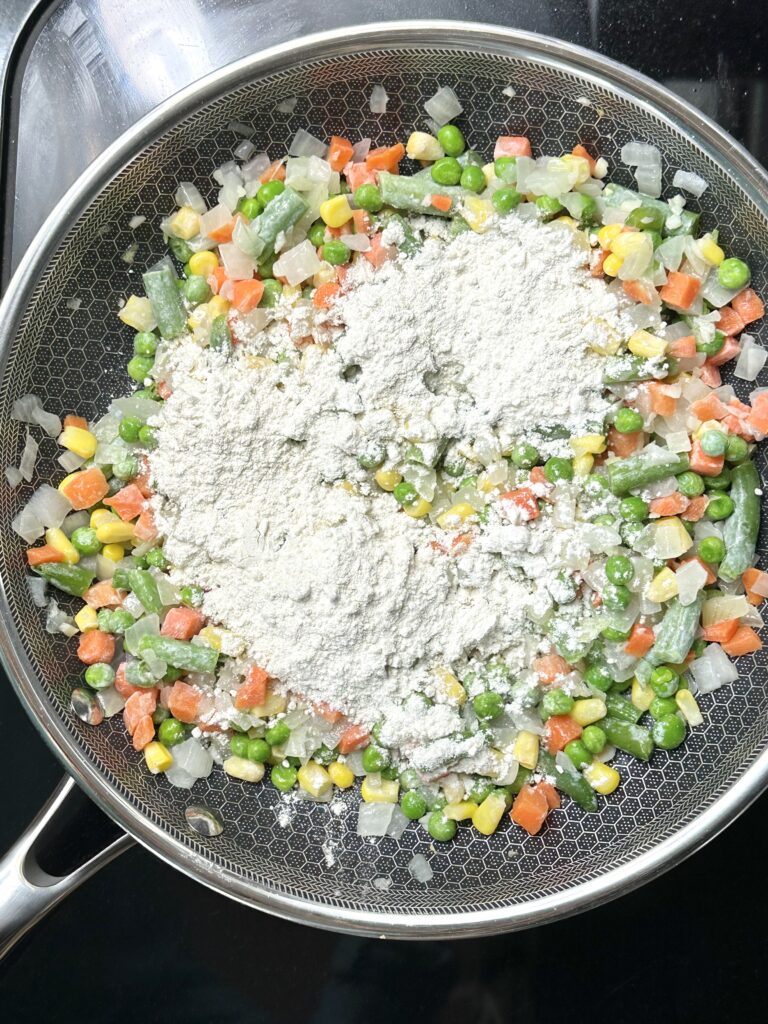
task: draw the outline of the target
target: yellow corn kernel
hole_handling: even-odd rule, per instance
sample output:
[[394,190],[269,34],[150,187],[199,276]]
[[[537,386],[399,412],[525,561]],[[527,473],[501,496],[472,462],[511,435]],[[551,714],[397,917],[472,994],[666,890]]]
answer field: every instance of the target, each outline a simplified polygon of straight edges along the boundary
[[661,356],[665,353],[667,346],[666,341],[645,330],[637,330],[630,338],[627,344],[627,348],[635,355],[649,359]]
[[622,232],[622,225],[618,223],[604,225],[597,233],[598,243],[603,250],[610,251],[613,241]]
[[270,692],[268,692],[265,702],[261,705],[256,705],[249,709],[250,712],[253,716],[261,718],[268,718],[282,713],[286,710],[288,701],[286,696]]
[[423,498],[419,498],[410,505],[404,505],[403,510],[409,517],[417,519],[425,517],[432,510],[432,503]]
[[225,772],[232,777],[251,783],[257,783],[261,781],[264,775],[265,771],[264,765],[239,756],[233,755],[224,760],[222,766]]
[[114,562],[118,562],[125,557],[125,549],[123,545],[115,543],[108,544],[103,547],[101,553],[104,557]]
[[333,784],[330,775],[324,767],[315,761],[311,760],[298,769],[298,781],[300,788],[315,798],[320,798],[329,792]]
[[699,253],[704,260],[713,266],[718,266],[725,258],[725,254],[722,248],[713,240],[711,236],[707,235],[700,239],[697,245]]
[[569,716],[583,728],[605,717],[607,713],[607,708],[605,702],[599,698],[586,698],[576,700]]
[[605,260],[603,263],[603,269],[604,273],[614,278],[618,273],[623,263],[623,258],[611,253]]
[[622,259],[635,252],[645,247],[647,244],[646,238],[643,232],[635,231],[623,231],[614,238],[611,247],[611,252]]
[[59,528],[50,528],[45,531],[45,542],[59,552],[63,557],[65,562],[69,564],[74,564],[79,561],[80,555],[64,532]]
[[678,592],[678,582],[675,574],[670,568],[666,567],[658,572],[646,589],[645,594],[648,600],[658,603],[662,603],[675,597]]
[[64,428],[58,439],[59,444],[84,459],[92,458],[95,453],[98,443],[96,437],[89,431],[85,429],[73,426],[69,426]]
[[230,307],[230,303],[220,295],[214,295],[207,304],[208,314],[211,321],[222,315],[226,315]]
[[101,544],[122,543],[134,540],[134,530],[132,524],[118,520],[114,521],[103,522],[95,528],[97,538]]
[[119,520],[116,514],[105,508],[99,508],[90,513],[90,527],[95,529],[102,524],[109,522],[117,522]]
[[198,213],[189,206],[182,206],[171,219],[168,225],[171,233],[176,237],[185,240],[192,238],[200,232],[200,217]]
[[513,756],[522,766],[531,770],[535,769],[538,760],[539,748],[539,737],[535,734],[525,730],[521,730],[518,734],[515,740],[513,750]]
[[600,434],[590,434],[578,437],[570,438],[570,445],[575,455],[587,454],[602,454],[606,449],[605,436]]
[[[336,281],[336,268],[326,261],[321,261],[320,267],[313,276],[312,283],[315,287],[319,287],[324,284]],[[285,298],[285,287],[282,294]]]
[[567,165],[569,171],[576,173],[575,185],[584,184],[590,177],[590,163],[584,158],[570,153],[562,156],[560,159],[562,163]]
[[439,667],[435,670],[435,674],[442,689],[449,703],[461,707],[467,702],[467,694],[463,686],[454,674],[448,669],[444,667]]
[[640,680],[634,677],[631,688],[631,703],[639,710],[644,712],[648,710],[656,695],[650,686],[642,684]]
[[477,233],[481,233],[487,229],[489,220],[494,212],[494,207],[490,200],[482,199],[478,196],[472,195],[467,197],[463,200],[461,213],[471,229]]
[[595,336],[589,343],[590,349],[600,355],[613,355],[617,353],[621,346],[623,339],[615,329],[603,317],[598,317],[593,320],[596,327],[600,328],[600,332],[595,332]]
[[74,623],[80,631],[84,633],[98,628],[98,621],[96,609],[86,605],[74,616]]
[[726,434],[727,432],[722,423],[716,420],[709,420],[701,423],[699,427],[695,431],[693,435],[699,441],[705,432],[716,430]]
[[583,774],[589,783],[595,791],[603,795],[608,795],[616,790],[621,780],[618,771],[608,764],[595,760],[590,764],[583,769]]
[[170,768],[173,763],[173,757],[171,753],[165,745],[158,741],[152,741],[144,748],[143,752],[148,770],[153,774],[158,774],[163,772]]
[[468,502],[461,502],[454,505],[437,517],[437,522],[440,527],[447,530],[455,529],[459,529],[464,523],[469,518],[477,515],[477,511]]
[[342,790],[348,789],[354,785],[355,778],[354,774],[348,766],[339,762],[333,762],[328,766],[327,771],[333,785]]
[[415,160],[436,161],[444,156],[444,150],[436,137],[428,133],[419,131],[413,131],[409,137],[406,144],[406,155],[410,158]]
[[397,485],[402,481],[402,475],[396,471],[392,470],[386,470],[380,469],[375,473],[374,478],[377,485],[383,490],[391,493]]
[[118,313],[118,318],[124,323],[136,331],[152,331],[156,325],[156,320],[148,298],[131,295]]
[[442,809],[443,816],[451,820],[458,821],[468,820],[473,818],[475,813],[478,809],[478,805],[473,801],[460,801],[448,804]]
[[190,272],[194,275],[202,276],[206,278],[215,271],[219,264],[218,258],[213,252],[207,251],[195,252],[190,258],[189,263]]
[[351,481],[345,479],[337,482],[334,486],[348,493],[353,496],[358,496],[359,492]]
[[573,464],[574,474],[579,477],[585,477],[590,474],[594,465],[594,455],[587,453],[576,456],[573,460]]
[[374,803],[378,802],[387,803],[397,803],[399,795],[400,784],[396,781],[383,779],[380,773],[373,773],[364,777],[361,787],[361,796],[365,802]]
[[678,689],[675,695],[675,701],[680,712],[690,727],[695,727],[703,724],[703,717],[701,713],[697,702],[695,698],[688,689]]
[[482,166],[482,170],[486,181],[486,185],[490,185],[496,179],[495,164],[493,161]]
[[481,833],[488,836],[492,835],[496,830],[506,810],[506,803],[504,797],[499,794],[491,793],[477,808],[472,817],[473,826]]
[[352,212],[348,200],[347,195],[343,194],[332,197],[322,203],[319,210],[321,218],[326,225],[332,228],[339,228],[348,222],[352,216]]
[[578,222],[568,214],[557,217],[553,220],[551,224],[559,225],[574,230],[578,229]]
[[80,471],[76,471],[69,474],[62,479],[59,484],[57,489],[62,493],[65,493],[66,488],[71,481],[77,476]]
[[210,647],[220,652],[222,648],[222,639],[220,634],[216,627],[210,625],[203,628],[197,635]]
[[248,366],[252,368],[256,368],[260,369],[275,365],[273,360],[265,356],[256,355],[252,353],[245,353],[245,359]]
[[194,308],[187,319],[187,325],[191,332],[204,328],[208,322],[209,316],[207,303],[202,303]]

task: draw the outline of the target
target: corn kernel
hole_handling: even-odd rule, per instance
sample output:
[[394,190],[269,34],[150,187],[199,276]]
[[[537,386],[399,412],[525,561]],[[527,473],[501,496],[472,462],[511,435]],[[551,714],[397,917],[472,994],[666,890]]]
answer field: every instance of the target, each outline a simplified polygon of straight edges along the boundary
[[324,767],[315,761],[311,760],[298,769],[298,781],[300,788],[315,798],[320,798],[329,792],[332,787],[331,777]]
[[120,543],[134,540],[134,531],[133,524],[119,521],[115,521],[103,522],[95,528],[97,538],[101,544]]
[[522,766],[531,770],[535,769],[538,760],[539,750],[539,737],[535,734],[525,730],[521,730],[518,734],[515,740],[513,750],[513,756]]
[[577,699],[570,713],[570,717],[581,726],[585,727],[605,717],[607,713],[606,703],[600,698]]
[[435,674],[449,703],[461,707],[467,702],[467,694],[464,688],[455,675],[448,669],[444,667],[435,668]]
[[477,511],[467,502],[461,502],[454,505],[437,517],[437,523],[443,529],[449,530],[461,528],[465,521],[470,518],[477,515]]
[[192,274],[205,277],[206,278],[215,271],[219,264],[218,258],[213,252],[207,251],[202,251],[193,254],[190,258],[189,263],[189,267]]
[[608,795],[616,790],[620,782],[620,775],[612,766],[595,760],[583,769],[583,775],[595,791],[603,795]]
[[211,321],[222,315],[226,315],[230,307],[229,302],[220,295],[214,295],[207,304],[208,311],[208,315]]
[[601,454],[606,450],[605,435],[597,434],[590,434],[578,437],[570,438],[570,445],[575,455],[586,454]]
[[714,420],[709,420],[701,423],[699,427],[695,431],[693,435],[697,440],[700,440],[704,433],[715,430],[727,434],[727,430],[720,421]]
[[608,224],[602,227],[597,233],[598,242],[601,248],[606,251],[610,251],[613,241],[622,232],[622,225],[618,223],[613,224]]
[[622,345],[623,339],[615,329],[603,317],[598,317],[594,319],[594,325],[600,328],[600,332],[595,332],[595,336],[590,340],[589,345],[590,349],[600,355],[613,355],[617,353]]
[[268,718],[280,714],[286,710],[288,701],[286,696],[268,692],[265,702],[261,705],[256,705],[249,709],[250,713],[254,716],[260,718]]
[[399,782],[382,778],[380,773],[373,773],[364,777],[361,787],[361,795],[364,801],[370,803],[397,803],[400,789]]
[[617,275],[623,263],[623,258],[611,253],[605,260],[603,263],[603,271],[609,276],[614,277]]
[[123,545],[115,543],[105,545],[102,549],[101,554],[106,558],[114,562],[118,562],[125,557],[125,549]]
[[611,253],[623,259],[645,247],[647,244],[646,236],[643,232],[635,231],[623,231],[614,238],[611,247]]
[[345,479],[337,482],[334,486],[353,496],[358,496],[359,492],[351,481]]
[[80,631],[84,633],[98,628],[98,621],[96,609],[86,605],[74,616],[74,623]]
[[261,781],[264,775],[265,771],[264,765],[245,758],[233,755],[224,760],[222,767],[226,773],[232,777],[251,783],[257,783]]
[[124,323],[136,331],[152,331],[156,325],[156,320],[148,298],[131,295],[118,313],[118,318]]
[[630,338],[627,344],[627,348],[635,355],[649,359],[661,356],[666,352],[667,344],[665,340],[656,336],[645,330],[637,330]]
[[482,170],[486,181],[486,185],[489,186],[496,180],[495,165],[493,161],[482,166]]
[[478,809],[478,804],[473,801],[460,801],[448,804],[442,809],[443,816],[451,820],[458,821],[468,820],[473,818],[475,813]]
[[343,790],[353,787],[355,780],[354,774],[348,766],[339,762],[334,762],[327,767],[328,774],[334,786]]
[[506,803],[504,797],[499,794],[491,793],[477,808],[472,817],[473,826],[481,833],[488,836],[492,835],[496,830],[506,810]]
[[64,532],[59,528],[48,528],[45,533],[45,542],[59,552],[63,557],[65,562],[69,564],[75,564],[80,560],[80,555]]
[[645,593],[646,598],[651,601],[658,603],[662,603],[675,597],[678,592],[678,582],[675,574],[670,568],[666,567],[660,570],[647,587]]
[[336,281],[336,268],[326,261],[321,261],[320,267],[315,273],[312,279],[312,283],[315,287],[319,287],[324,284]]
[[432,503],[423,498],[419,498],[410,505],[403,506],[403,511],[411,518],[419,519],[424,517],[432,510]]
[[59,444],[84,459],[92,458],[95,453],[98,443],[96,437],[89,431],[79,427],[69,426],[64,428],[58,439]]
[[402,475],[396,471],[392,470],[387,470],[379,469],[374,476],[374,480],[381,489],[388,492],[392,492],[397,485],[402,479]]
[[165,771],[173,765],[173,756],[166,746],[158,741],[152,741],[144,748],[143,752],[147,768],[153,774],[158,774]]
[[567,167],[570,172],[576,176],[574,184],[579,185],[583,184],[591,177],[590,164],[585,158],[570,153],[562,156],[560,159]]
[[171,234],[180,239],[187,240],[200,233],[200,217],[198,213],[189,206],[182,206],[174,215],[171,219],[168,226]]
[[406,155],[410,158],[416,160],[435,161],[445,156],[444,151],[437,138],[431,134],[419,131],[413,131],[409,137],[406,144]]
[[656,695],[650,686],[644,685],[636,676],[633,680],[631,688],[631,703],[639,710],[644,712],[648,710]]
[[675,695],[675,701],[680,712],[690,727],[695,727],[703,724],[703,717],[701,713],[697,702],[695,698],[688,689],[678,689]]
[[574,474],[579,477],[585,477],[590,474],[594,465],[594,455],[587,453],[577,456],[572,460],[573,464]]
[[574,230],[578,229],[578,223],[575,219],[568,215],[563,215],[556,218],[552,221],[553,224],[560,225]]
[[704,260],[712,266],[718,266],[725,258],[725,254],[722,248],[708,235],[700,239],[697,245],[699,253]]
[[105,508],[99,508],[91,512],[89,524],[94,529],[103,524],[109,522],[115,522],[119,521],[118,517],[116,514]]
[[326,225],[332,228],[338,228],[347,223],[352,217],[352,213],[347,196],[343,194],[332,197],[322,203],[319,210],[321,218]]
[[481,199],[479,196],[471,195],[464,198],[462,205],[461,213],[469,226],[474,232],[481,233],[487,229],[489,220],[495,211],[493,205],[489,200]]
[[209,625],[199,631],[198,636],[210,647],[220,652],[222,648],[222,639],[219,631],[214,626]]

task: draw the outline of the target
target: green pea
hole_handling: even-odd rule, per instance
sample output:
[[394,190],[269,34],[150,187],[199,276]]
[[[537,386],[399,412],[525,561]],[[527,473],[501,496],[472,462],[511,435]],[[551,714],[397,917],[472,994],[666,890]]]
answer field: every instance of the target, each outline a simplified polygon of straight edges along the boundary
[[654,722],[651,730],[652,738],[657,746],[665,750],[672,750],[679,746],[685,738],[686,728],[684,720],[676,714],[660,718]]
[[562,480],[568,481],[573,479],[574,472],[572,463],[569,459],[553,456],[547,460],[544,466],[544,474],[547,480],[552,483]]
[[204,592],[201,588],[194,585],[184,585],[179,592],[182,604],[188,607],[196,608],[201,606],[204,596]]
[[139,418],[134,416],[125,416],[119,423],[118,431],[120,438],[128,443],[134,443],[138,438],[140,429],[143,424]]
[[321,249],[321,258],[330,264],[335,266],[339,266],[348,262],[351,257],[351,251],[347,245],[339,240],[332,240],[324,243]]
[[283,286],[280,282],[273,278],[267,278],[263,280],[264,289],[259,304],[261,308],[274,308],[278,303],[283,291]]
[[539,210],[544,221],[549,221],[562,212],[564,208],[560,202],[556,198],[548,196],[541,196],[536,199],[535,204]]
[[137,390],[133,393],[133,397],[140,398],[157,402],[162,401],[157,393],[155,385],[153,383],[150,387]]
[[720,490],[726,490],[731,487],[732,480],[732,476],[730,468],[726,466],[717,476],[707,478],[706,484],[709,489]]
[[386,458],[386,448],[377,442],[371,442],[365,450],[357,455],[357,460],[362,469],[372,470],[377,468],[382,465]]
[[603,692],[607,692],[613,684],[613,680],[605,666],[597,663],[589,665],[584,675],[585,681],[588,685]]
[[392,493],[396,501],[401,505],[411,505],[415,503],[419,497],[418,493],[413,485],[407,481],[402,481],[395,486]]
[[437,160],[432,166],[431,171],[432,178],[437,184],[445,186],[451,186],[459,184],[462,174],[462,168],[458,161],[452,156],[447,156]]
[[383,207],[383,200],[379,189],[375,184],[367,183],[360,186],[355,190],[353,198],[355,203],[359,208],[372,213],[378,213]]
[[313,759],[319,763],[326,766],[329,765],[336,760],[336,754],[335,750],[330,748],[327,745],[323,744],[313,753]]
[[602,728],[595,724],[591,724],[584,728],[581,737],[581,741],[589,752],[595,754],[599,753],[605,747],[607,740],[606,735]]
[[427,810],[426,800],[417,790],[411,790],[403,793],[400,803],[402,811],[409,820],[418,820],[426,814]]
[[169,563],[161,547],[157,547],[149,550],[146,555],[148,565],[161,569],[164,569],[168,567]]
[[581,739],[575,739],[566,744],[564,751],[578,770],[591,763],[592,758],[589,750]]
[[627,226],[634,227],[641,230],[647,230],[654,231],[659,233],[663,230],[665,218],[663,212],[657,209],[643,206],[640,206],[630,211],[626,219]]
[[666,698],[672,697],[678,688],[678,674],[669,666],[662,665],[655,668],[652,672],[649,681],[649,685],[657,697]]
[[747,286],[751,279],[751,271],[747,263],[740,259],[731,257],[722,261],[718,268],[718,280],[722,287],[728,289],[739,289]]
[[530,469],[537,465],[540,460],[540,455],[537,449],[532,445],[525,442],[518,442],[514,447],[510,457],[514,465],[520,468],[526,469]]
[[495,175],[507,184],[512,184],[516,183],[517,177],[517,161],[516,157],[505,156],[494,159],[494,169]]
[[98,539],[95,529],[88,527],[79,527],[73,531],[70,539],[72,544],[79,554],[86,556],[97,554],[101,549],[101,544]]
[[634,578],[635,572],[634,566],[630,559],[624,555],[613,555],[608,558],[605,567],[606,574],[609,581],[614,584],[626,584]]
[[273,766],[271,770],[271,780],[276,789],[282,792],[288,792],[293,789],[297,781],[297,771],[294,767],[280,764]]
[[714,356],[723,348],[725,340],[725,335],[716,329],[712,338],[705,340],[697,339],[696,344],[696,348],[697,352],[701,352],[708,356]]
[[316,221],[309,229],[307,235],[308,239],[316,249],[324,244],[326,232],[326,224],[322,221]]
[[380,772],[389,765],[390,761],[388,751],[372,743],[363,750],[362,757],[362,766],[365,771],[369,773]]
[[430,815],[427,823],[427,827],[429,834],[435,841],[442,842],[446,842],[450,841],[455,837],[457,830],[457,825],[456,821],[446,818],[439,810],[435,810]]
[[616,414],[614,421],[614,425],[617,431],[624,433],[635,433],[642,430],[644,421],[642,416],[635,410],[628,407],[622,407]]
[[235,734],[230,739],[230,749],[232,754],[238,757],[246,758],[249,740],[246,734]]
[[651,238],[652,244],[654,250],[658,248],[661,244],[663,240],[661,235],[659,232],[650,230],[643,232],[643,233]]
[[184,282],[183,293],[188,302],[194,305],[206,302],[211,298],[212,292],[205,277],[198,275],[192,275]]
[[114,631],[112,627],[113,619],[113,611],[105,608],[97,610],[97,619],[98,627],[102,632],[113,633]]
[[135,355],[145,357],[154,357],[158,346],[158,339],[152,332],[141,332],[135,333],[133,345]]
[[622,518],[629,522],[639,522],[647,518],[649,510],[649,505],[644,500],[637,496],[628,496],[621,499],[619,506],[619,513]]
[[656,720],[676,713],[677,709],[676,702],[673,697],[655,697],[649,707],[649,711],[652,717]]
[[749,444],[740,436],[733,434],[728,436],[725,456],[727,461],[737,463],[743,461],[749,455]]
[[171,717],[161,723],[158,730],[158,738],[165,746],[172,746],[181,742],[185,739],[187,731],[183,723],[176,719]]
[[700,440],[700,444],[703,452],[708,455],[714,457],[719,457],[725,455],[727,444],[727,436],[721,430],[708,430],[703,433]]
[[465,140],[463,135],[459,128],[452,124],[448,124],[441,127],[437,133],[437,139],[446,155],[450,157],[456,157],[462,154],[465,148]]
[[257,193],[257,197],[260,203],[265,207],[275,198],[285,190],[285,186],[283,182],[278,180],[271,180],[261,185]]
[[542,700],[541,707],[542,717],[546,719],[552,716],[568,714],[572,709],[575,703],[573,698],[562,690],[558,688],[548,691],[544,696]]
[[493,691],[486,691],[475,696],[473,700],[473,708],[479,720],[490,721],[500,716],[504,709],[504,701],[501,695]]
[[422,784],[422,780],[418,772],[413,769],[407,769],[400,773],[399,779],[401,787],[404,791],[418,789]]
[[148,376],[152,369],[154,361],[151,357],[139,356],[135,356],[127,363],[127,372],[130,378],[138,383],[142,383]]
[[626,609],[629,605],[632,597],[631,593],[626,586],[622,585],[611,584],[602,591],[602,597],[604,606],[610,611],[617,611]]
[[138,460],[134,455],[127,453],[112,465],[113,475],[122,483],[135,477],[138,472],[139,465]]
[[236,210],[242,213],[250,222],[262,212],[264,207],[257,195],[252,197],[242,197],[238,202]]
[[692,471],[687,471],[677,476],[677,482],[678,490],[685,496],[691,498],[702,495],[705,488],[704,480],[699,474]]
[[138,441],[144,448],[154,448],[157,443],[155,428],[145,424],[140,428]]
[[601,632],[601,636],[612,642],[624,642],[629,639],[630,631],[623,631],[607,625]]
[[710,498],[706,511],[706,517],[711,521],[718,521],[723,520],[731,516],[734,511],[734,503],[728,494],[718,494]]
[[593,522],[595,525],[604,526],[615,528],[616,524],[616,517],[608,513],[603,513],[594,517]]
[[721,538],[713,536],[702,538],[698,545],[698,554],[703,561],[709,563],[718,563],[722,561],[725,556],[726,552],[725,544]]
[[483,192],[487,185],[485,175],[481,167],[474,164],[469,164],[463,168],[461,173],[460,182],[461,187],[473,192],[478,193]]
[[84,674],[84,678],[87,685],[93,689],[98,690],[105,689],[113,684],[115,677],[115,671],[110,665],[103,663],[97,663],[87,667]]
[[517,191],[510,187],[504,187],[495,190],[492,194],[491,199],[494,207],[498,213],[505,215],[518,207],[522,199],[522,195]]
[[459,489],[463,489],[468,490],[476,488],[478,483],[478,479],[476,475],[471,475],[461,480],[459,485]]
[[258,763],[262,763],[266,762],[271,754],[271,748],[268,742],[263,739],[256,739],[248,740],[245,756],[247,759]]
[[286,743],[290,736],[291,731],[288,725],[283,720],[279,720],[266,730],[265,737],[270,746],[277,747],[281,746]]

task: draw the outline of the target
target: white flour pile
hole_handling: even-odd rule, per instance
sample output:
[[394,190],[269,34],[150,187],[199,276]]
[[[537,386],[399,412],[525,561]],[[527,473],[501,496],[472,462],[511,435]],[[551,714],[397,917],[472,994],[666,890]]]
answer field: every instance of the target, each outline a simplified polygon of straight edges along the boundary
[[[330,327],[309,324],[305,310],[249,336],[229,360],[184,338],[164,356],[173,393],[157,418],[159,445],[151,457],[157,517],[177,580],[205,587],[204,612],[245,640],[251,656],[294,693],[325,703],[368,725],[387,718],[390,742],[400,742],[426,770],[437,766],[447,747],[470,758],[481,747],[482,736],[456,741],[460,723],[456,710],[440,705],[417,717],[403,702],[413,691],[429,690],[434,667],[459,663],[472,651],[485,658],[504,651],[512,668],[525,666],[533,648],[524,608],[535,585],[508,568],[516,564],[534,580],[546,575],[547,526],[531,530],[513,526],[500,544],[475,544],[464,558],[450,559],[430,547],[439,529],[404,515],[390,495],[371,487],[355,458],[372,438],[385,442],[488,435],[514,436],[536,421],[577,419],[600,407],[599,365],[586,343],[612,329],[628,333],[617,298],[584,271],[585,258],[569,231],[508,218],[502,230],[483,235],[464,234],[449,246],[431,239],[417,255],[371,274],[366,265],[352,272],[358,284],[338,306],[346,328],[327,352],[311,345],[301,356],[253,369],[247,363],[254,353],[275,355],[313,327],[326,338]],[[338,484],[343,480],[355,483],[356,495]]]

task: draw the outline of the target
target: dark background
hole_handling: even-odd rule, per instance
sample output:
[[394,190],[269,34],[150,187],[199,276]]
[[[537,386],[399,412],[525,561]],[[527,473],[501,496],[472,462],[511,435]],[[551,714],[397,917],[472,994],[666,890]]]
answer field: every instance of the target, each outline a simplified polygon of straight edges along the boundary
[[[248,910],[202,888],[135,847],[89,881],[29,934],[0,967],[0,1018],[12,1024],[145,1021],[193,1024],[285,1021],[390,1023],[398,1019],[463,1024],[578,1022],[610,1017],[620,1024],[654,1021],[686,1022],[766,1021],[766,952],[762,868],[768,854],[765,795],[722,836],[659,880],[604,907],[554,925],[513,935],[459,942],[398,944],[342,937],[278,921]],[[723,0],[540,2],[469,4],[462,15],[547,31],[597,49],[670,85],[719,121],[765,163],[768,159],[764,10],[759,0]],[[37,811],[62,773],[19,705],[8,682],[0,676],[0,742],[3,751],[0,817],[0,850],[6,848]],[[0,46],[30,6],[29,0],[0,0]],[[25,63],[16,59],[8,68],[6,102],[21,86]],[[1,152],[12,153],[8,131],[19,130],[5,118]],[[372,18],[399,14],[371,1]],[[436,0],[428,13],[459,15]],[[7,215],[13,196],[0,196]],[[328,24],[340,21],[337,6]]]

